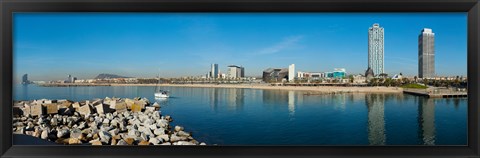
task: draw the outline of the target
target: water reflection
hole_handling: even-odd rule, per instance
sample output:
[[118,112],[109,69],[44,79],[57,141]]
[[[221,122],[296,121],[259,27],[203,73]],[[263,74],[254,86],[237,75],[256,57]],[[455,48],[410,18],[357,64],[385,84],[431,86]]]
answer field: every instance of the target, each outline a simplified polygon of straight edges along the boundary
[[295,110],[295,92],[293,91],[289,91],[288,94],[288,106],[289,116],[292,117],[294,116]]
[[386,138],[385,129],[385,121],[384,110],[385,98],[385,94],[371,94],[369,95],[365,95],[365,99],[368,110],[368,136],[369,144],[372,145],[385,145]]
[[244,104],[245,100],[245,89],[235,88],[226,89],[224,88],[210,88],[212,89],[208,89],[208,97],[211,109],[215,110],[216,111],[222,106],[226,107],[231,110],[235,110],[235,111],[243,109]]
[[244,89],[236,88],[233,88],[229,89],[225,89],[227,92],[227,96],[226,98],[227,104],[230,108],[238,110],[243,108],[244,102]]
[[285,104],[287,104],[288,114],[292,120],[295,115],[295,110],[297,105],[303,103],[303,93],[294,91],[288,91],[264,90],[263,93],[263,99],[264,105],[269,105],[270,107],[281,106],[285,106]]
[[262,97],[263,97],[263,102],[268,105],[283,105],[288,102],[288,91],[274,90],[264,90]]
[[24,84],[20,85],[22,86],[22,95],[25,96],[21,99],[23,100],[28,100],[28,84]]
[[218,99],[220,98],[218,90],[218,88],[210,88],[209,91],[208,95],[209,93],[210,107],[215,111],[216,111],[218,107]]
[[419,136],[424,145],[435,145],[435,104],[434,99],[422,99],[419,101],[418,112],[418,118],[419,124],[418,122],[419,128],[418,127],[419,132]]

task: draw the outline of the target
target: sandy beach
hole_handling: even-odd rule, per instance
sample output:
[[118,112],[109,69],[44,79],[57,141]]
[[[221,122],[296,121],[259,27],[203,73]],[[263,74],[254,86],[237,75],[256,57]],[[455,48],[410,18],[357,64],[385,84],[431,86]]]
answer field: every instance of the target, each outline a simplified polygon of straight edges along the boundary
[[177,87],[181,87],[204,88],[234,88],[257,89],[281,90],[307,91],[323,93],[399,93],[403,92],[403,89],[399,87],[352,87],[330,86],[311,86],[313,87],[305,86],[274,86],[263,84],[204,84],[157,84],[159,85],[153,84],[111,84],[111,86],[154,86]]

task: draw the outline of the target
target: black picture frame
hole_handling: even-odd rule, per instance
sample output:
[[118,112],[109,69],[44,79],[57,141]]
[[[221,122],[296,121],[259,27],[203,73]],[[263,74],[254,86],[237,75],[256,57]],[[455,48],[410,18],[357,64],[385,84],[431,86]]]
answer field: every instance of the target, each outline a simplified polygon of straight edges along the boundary
[[[236,157],[327,157],[354,157],[391,156],[404,157],[411,156],[434,157],[480,157],[479,134],[479,83],[479,35],[479,0],[474,0],[1,0],[0,4],[1,28],[0,34],[1,38],[0,75],[0,101],[1,105],[0,124],[0,157],[117,157],[223,157],[227,156]],[[468,60],[468,112],[468,146],[321,146],[317,147],[309,146],[165,146],[159,147],[151,146],[143,147],[119,146],[12,146],[12,75],[12,16],[14,12],[468,12]]]

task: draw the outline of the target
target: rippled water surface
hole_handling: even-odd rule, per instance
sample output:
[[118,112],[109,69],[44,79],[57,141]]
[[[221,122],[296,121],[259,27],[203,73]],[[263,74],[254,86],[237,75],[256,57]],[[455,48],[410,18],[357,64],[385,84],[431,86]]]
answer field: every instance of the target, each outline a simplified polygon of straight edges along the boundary
[[[300,91],[260,90],[250,89],[161,87],[170,91],[172,98],[165,100],[155,100],[162,105],[162,114],[171,115],[174,119],[173,125],[178,124],[184,126],[187,131],[193,132],[193,137],[208,144],[229,145],[467,145],[467,98],[455,99],[432,99],[404,94],[346,94],[324,95],[309,95]],[[14,100],[29,100],[45,98],[50,99],[67,99],[77,101],[88,99],[110,97],[145,97],[155,102],[153,94],[155,87],[38,87],[34,85],[15,85],[14,90]]]

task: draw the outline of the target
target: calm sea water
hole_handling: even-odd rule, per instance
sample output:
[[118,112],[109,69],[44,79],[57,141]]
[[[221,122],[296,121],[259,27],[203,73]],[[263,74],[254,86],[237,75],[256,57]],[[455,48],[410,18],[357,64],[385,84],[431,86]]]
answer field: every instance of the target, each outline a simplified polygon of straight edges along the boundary
[[193,133],[194,138],[207,144],[230,145],[467,145],[467,99],[432,99],[404,94],[346,94],[324,95],[308,95],[303,92],[297,91],[264,90],[221,88],[198,88],[162,87],[163,90],[170,90],[172,98],[165,100],[154,100],[153,94],[155,87],[40,87],[33,85],[15,85],[14,90],[14,100],[29,100],[45,98],[50,99],[66,99],[77,101],[96,98],[115,97],[145,97],[152,101],[160,102],[162,114],[171,115],[174,120],[173,125],[177,124],[184,126],[186,130]]

